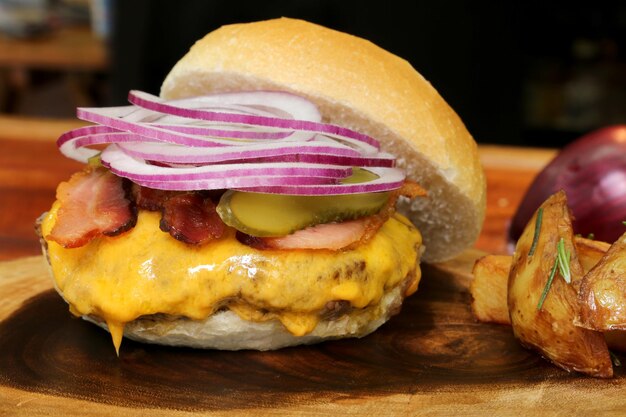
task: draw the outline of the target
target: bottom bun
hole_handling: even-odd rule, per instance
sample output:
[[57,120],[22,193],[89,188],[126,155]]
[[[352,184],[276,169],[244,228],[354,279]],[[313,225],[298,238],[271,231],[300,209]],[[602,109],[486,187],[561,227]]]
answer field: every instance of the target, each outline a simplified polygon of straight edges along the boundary
[[[294,336],[277,320],[262,322],[254,322],[241,319],[237,314],[228,310],[221,311],[203,320],[196,320],[160,315],[142,317],[126,324],[123,336],[139,342],[208,349],[235,350],[251,349],[256,350],[272,350],[295,345],[318,343],[327,340],[352,337],[362,337],[371,333],[387,321],[390,317],[398,312],[404,298],[402,286],[397,286],[383,296],[379,304],[367,308],[354,310],[336,319],[320,321],[312,332],[304,336]],[[97,317],[83,315],[83,318],[108,330],[105,322]]]

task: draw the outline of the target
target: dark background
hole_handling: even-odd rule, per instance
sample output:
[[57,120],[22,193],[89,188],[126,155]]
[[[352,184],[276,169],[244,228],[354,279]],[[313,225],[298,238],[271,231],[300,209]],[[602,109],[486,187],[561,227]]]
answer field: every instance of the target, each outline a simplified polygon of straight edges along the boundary
[[301,18],[363,37],[406,59],[433,84],[461,117],[478,142],[520,144],[534,146],[561,146],[584,133],[601,126],[626,122],[626,1],[565,2],[453,1],[449,0],[421,2],[399,1],[382,1],[378,2],[305,0],[301,1],[214,0],[210,1],[124,0],[114,2],[113,61],[111,100],[122,103],[129,88],[138,88],[157,93],[161,82],[171,67],[197,38],[224,24],[285,16]]
[[[139,88],[157,94],[163,78],[196,40],[224,24],[246,22],[285,16],[304,19],[363,37],[406,59],[427,78],[458,113],[478,142],[553,147],[560,147],[589,131],[612,124],[626,124],[626,0],[568,1],[532,1],[438,0],[434,1],[270,0],[30,0],[56,7],[58,16],[88,24],[94,4],[108,4],[110,28],[107,43],[111,62],[103,73],[90,75],[86,84],[93,102],[79,105],[125,105],[128,90]],[[31,70],[28,94],[14,108],[14,113],[37,116],[74,118],[75,106],[60,73]],[[26,4],[21,0],[0,0],[0,4]],[[87,75],[76,71],[75,78]]]

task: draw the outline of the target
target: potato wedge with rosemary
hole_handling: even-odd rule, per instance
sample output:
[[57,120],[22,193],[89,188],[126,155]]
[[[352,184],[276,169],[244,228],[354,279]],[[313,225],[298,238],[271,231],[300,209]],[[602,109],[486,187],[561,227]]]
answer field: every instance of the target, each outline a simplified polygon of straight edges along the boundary
[[603,334],[599,332],[574,326],[573,320],[578,314],[578,288],[583,275],[583,270],[574,247],[571,220],[565,193],[561,191],[552,196],[542,204],[529,223],[517,243],[508,280],[508,308],[514,335],[524,346],[534,349],[558,366],[569,371],[573,370],[597,377],[611,377],[613,373],[611,358]]
[[612,245],[606,254],[590,272],[583,279],[579,294],[579,299],[581,306],[578,324],[590,329],[601,330],[626,330],[626,234],[624,234]]
[[[513,257],[505,255],[486,255],[475,262],[472,273],[473,277],[469,287],[472,298],[471,305],[472,311],[476,319],[482,322],[487,322],[511,325],[507,304],[507,286],[509,273]],[[609,243],[587,239],[576,235],[573,240],[584,275],[596,265],[609,249]],[[626,350],[626,342],[619,345],[620,350]]]
[[[507,286],[509,272],[513,257],[505,255],[486,255],[476,261],[473,270],[473,278],[470,284],[470,293],[472,297],[471,306],[475,318],[481,322],[511,325],[507,303]],[[611,245],[605,242],[592,240],[575,236],[574,243],[584,274],[588,273],[600,260],[606,253]],[[626,353],[626,331],[620,330],[603,332],[609,349]]]

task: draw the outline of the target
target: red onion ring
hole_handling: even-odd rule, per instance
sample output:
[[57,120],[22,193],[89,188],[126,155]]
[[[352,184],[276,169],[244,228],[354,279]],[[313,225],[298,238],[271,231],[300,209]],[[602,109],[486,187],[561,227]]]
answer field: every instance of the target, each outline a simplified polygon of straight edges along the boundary
[[[324,195],[387,191],[400,187],[405,178],[402,171],[392,168],[396,162],[392,155],[377,151],[378,142],[366,135],[338,126],[324,124],[315,105],[302,97],[280,92],[227,93],[166,102],[145,93],[131,91],[130,98],[154,109],[131,106],[103,108],[78,108],[78,117],[101,124],[77,129],[64,133],[56,142],[63,155],[85,162],[100,151],[88,147],[95,145],[108,145],[101,154],[101,163],[116,174],[148,187],[169,190],[244,189],[251,191],[300,195]],[[377,180],[356,184],[344,184],[340,181],[351,174],[353,166],[364,167],[380,176]],[[173,114],[156,111],[169,109]],[[191,119],[195,116],[201,115],[203,119]]]
[[121,150],[116,144],[112,144],[101,153],[101,163],[118,175],[132,180],[161,181],[173,181],[209,180],[213,179],[235,177],[264,176],[306,177],[344,179],[353,173],[351,167],[334,165],[314,164],[268,163],[206,165],[183,168],[176,168],[148,165],[144,162],[130,156]]
[[[388,167],[390,168],[395,166],[395,158],[389,154],[382,153],[376,156],[361,157],[339,156],[323,154],[307,153],[287,153],[274,156],[253,157],[249,157],[224,161],[212,162],[215,164],[220,164],[227,162],[232,164],[241,163],[270,162],[278,162],[301,163],[353,166],[365,168],[372,167]],[[172,162],[166,162],[139,157],[144,159],[149,163],[162,166],[177,167],[182,168],[201,165],[196,163]],[[131,154],[123,148],[127,145],[121,142],[120,146],[125,152]]]
[[[402,170],[395,168],[383,168],[378,167],[367,169],[379,177],[375,180],[363,183],[319,184],[308,185],[302,184],[267,185],[255,187],[246,187],[244,191],[250,191],[262,193],[282,194],[291,195],[334,195],[363,193],[382,192],[400,188],[405,180],[405,175]],[[240,187],[232,187],[235,188],[244,189]]]
[[[262,116],[238,114],[193,108],[185,105],[185,100],[165,102],[160,98],[144,92],[133,90],[129,93],[129,101],[137,106],[162,113],[170,114],[182,117],[219,122],[242,124],[296,130],[328,135],[342,140],[363,142],[376,150],[381,149],[378,141],[369,136],[341,126],[297,119],[274,118]],[[265,94],[270,95],[270,92],[258,92],[262,99]]]
[[232,140],[213,138],[206,136],[188,134],[167,129],[162,128],[152,124],[135,122],[126,120],[139,110],[135,107],[131,106],[125,106],[121,107],[97,108],[78,108],[77,115],[80,119],[100,124],[121,131],[137,134],[147,138],[169,143],[198,147],[223,146],[230,146],[234,144]]
[[86,148],[89,146],[115,143],[127,154],[136,158],[167,164],[199,165],[204,164],[259,162],[301,162],[338,165],[370,167],[393,167],[396,159],[389,153],[379,153],[373,156],[363,157],[356,150],[332,141],[290,142],[269,143],[227,147],[209,148],[192,148],[149,140],[139,135],[119,131],[103,126],[88,126],[90,127],[76,129],[61,136],[57,142],[60,151],[67,157],[83,162],[98,154],[98,150]]
[[[227,92],[168,101],[194,109],[201,109],[224,110],[229,112],[270,117],[277,117],[321,122],[322,118],[318,108],[310,101],[298,95],[280,91],[246,91],[242,92]],[[143,95],[148,98],[155,98],[161,103],[161,99],[146,93],[135,90],[131,94]]]
[[327,178],[322,180],[312,177],[296,177],[274,176],[253,176],[251,177],[237,177],[206,180],[178,181],[157,181],[139,180],[133,181],[142,186],[155,189],[177,191],[215,190],[222,189],[230,189],[253,190],[257,187],[269,187],[274,186],[278,187],[290,185],[297,188],[309,185],[319,185],[325,183],[332,187],[337,185],[334,180]]
[[138,135],[122,132],[103,126],[87,126],[64,133],[57,141],[57,145],[62,154],[69,158],[85,163],[92,157],[96,156],[101,151],[94,149],[88,148],[88,146],[117,143],[132,142],[144,143],[152,140]]
[[[266,160],[270,158],[278,158],[289,155],[309,155],[345,157],[351,157],[356,160],[360,159],[364,160],[368,158],[360,157],[359,153],[352,149],[339,144],[315,141],[301,143],[297,142],[286,142],[255,144],[240,146],[213,148],[192,148],[160,143],[128,143],[124,142],[119,145],[129,155],[139,158],[167,163],[198,164],[218,163],[231,160],[237,160],[241,161],[249,159]],[[370,158],[375,160],[394,159],[382,154],[376,158]]]
[[[156,127],[177,132],[193,135],[209,136],[221,138],[246,139],[279,140],[277,139],[296,140],[295,132],[281,131],[269,131],[265,129],[257,129],[241,130],[243,126],[237,126],[236,128],[224,126],[221,130],[205,126],[172,124],[165,124],[155,123],[151,124]],[[307,139],[312,136],[306,135]]]

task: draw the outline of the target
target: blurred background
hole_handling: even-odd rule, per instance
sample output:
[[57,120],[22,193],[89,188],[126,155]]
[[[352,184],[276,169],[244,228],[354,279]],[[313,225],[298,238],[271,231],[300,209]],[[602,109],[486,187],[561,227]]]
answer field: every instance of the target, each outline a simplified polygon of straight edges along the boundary
[[161,81],[172,66],[199,37],[224,24],[285,16],[301,18],[366,38],[406,59],[428,79],[459,114],[479,143],[508,144],[542,147],[560,147],[584,133],[602,126],[626,122],[626,1],[564,2],[542,2],[456,1],[446,0],[415,2],[388,0],[383,2],[312,0],[228,0],[0,0],[0,117],[14,116],[73,118],[76,106],[123,105],[129,88],[158,93]]

